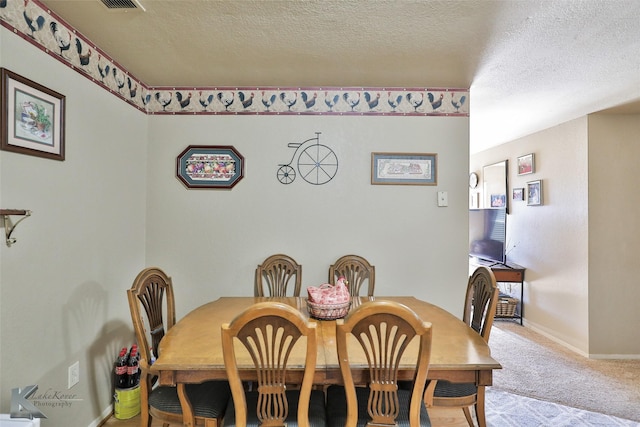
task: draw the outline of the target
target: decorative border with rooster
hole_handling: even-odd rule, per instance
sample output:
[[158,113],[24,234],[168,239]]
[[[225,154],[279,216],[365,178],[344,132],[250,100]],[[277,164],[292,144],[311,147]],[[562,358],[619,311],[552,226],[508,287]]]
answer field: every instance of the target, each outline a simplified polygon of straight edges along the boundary
[[264,87],[205,87],[201,88],[149,87],[132,75],[108,55],[37,0],[7,0],[0,9],[0,24],[136,108],[148,114],[221,114],[281,115],[440,116],[469,117],[469,90],[460,88],[340,88],[334,87],[296,88]]

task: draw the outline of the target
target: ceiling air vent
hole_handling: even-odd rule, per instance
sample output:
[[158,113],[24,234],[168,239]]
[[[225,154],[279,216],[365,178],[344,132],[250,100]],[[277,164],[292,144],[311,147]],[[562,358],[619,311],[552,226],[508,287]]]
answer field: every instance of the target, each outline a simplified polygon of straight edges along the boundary
[[135,0],[99,0],[109,9],[115,10],[118,9],[138,9],[145,10],[143,6],[141,5],[139,1]]

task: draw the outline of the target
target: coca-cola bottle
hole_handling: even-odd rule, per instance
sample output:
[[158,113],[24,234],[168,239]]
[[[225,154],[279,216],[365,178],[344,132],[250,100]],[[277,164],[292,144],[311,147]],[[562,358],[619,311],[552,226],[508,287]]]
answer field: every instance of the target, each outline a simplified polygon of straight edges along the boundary
[[139,379],[139,361],[137,351],[137,347],[135,344],[131,349],[128,360],[127,365],[127,377],[128,375],[127,387],[133,387],[138,385]]
[[137,346],[135,343],[133,346],[135,350],[136,355],[136,359],[135,364],[136,365],[135,372],[135,376],[134,385],[138,385],[140,377],[140,371],[139,364],[141,356]]
[[127,372],[127,348],[123,347],[120,352],[116,360],[115,365],[115,371],[114,380],[116,388],[126,388],[128,383]]

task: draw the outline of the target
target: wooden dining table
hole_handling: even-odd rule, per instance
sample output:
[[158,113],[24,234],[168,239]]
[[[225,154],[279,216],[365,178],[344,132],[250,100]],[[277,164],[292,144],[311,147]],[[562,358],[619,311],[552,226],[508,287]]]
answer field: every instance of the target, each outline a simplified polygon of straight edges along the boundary
[[[308,317],[306,297],[223,297],[217,300],[204,304],[190,312],[176,323],[161,340],[158,350],[159,356],[150,369],[158,376],[160,385],[171,386],[227,378],[224,363],[221,339],[221,325],[232,321],[234,317],[255,303],[266,301],[279,301],[297,308]],[[444,379],[455,382],[470,382],[478,385],[491,386],[493,369],[500,369],[501,365],[492,358],[489,346],[477,333],[458,318],[440,307],[413,297],[381,297],[352,297],[351,309],[369,300],[388,300],[403,304],[415,311],[423,320],[432,323],[432,343],[428,379]],[[310,317],[310,321],[317,322],[318,350],[314,383],[320,386],[342,383],[337,354],[335,320],[317,320]],[[418,351],[418,343],[415,338],[405,352],[397,378],[409,380],[413,377]],[[355,353],[350,352],[350,362],[355,383],[366,383],[369,368],[364,353],[360,357]],[[288,380],[293,384],[301,382],[305,361],[303,351],[291,355],[288,367],[291,376]],[[241,377],[248,381],[255,380],[255,369],[249,355],[239,352],[237,356]],[[191,424],[185,421],[185,426]]]

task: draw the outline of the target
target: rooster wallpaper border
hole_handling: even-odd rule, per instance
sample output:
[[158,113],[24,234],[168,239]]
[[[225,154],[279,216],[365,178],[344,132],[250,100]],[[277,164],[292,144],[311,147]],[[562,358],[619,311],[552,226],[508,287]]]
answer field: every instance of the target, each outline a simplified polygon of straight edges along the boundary
[[200,87],[149,87],[122,67],[117,62],[37,0],[7,0],[6,6],[0,9],[0,24],[25,40],[145,114],[232,115],[303,115],[386,116],[434,116],[469,117],[469,90],[461,88],[376,88],[354,87]]

